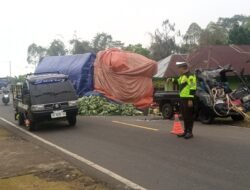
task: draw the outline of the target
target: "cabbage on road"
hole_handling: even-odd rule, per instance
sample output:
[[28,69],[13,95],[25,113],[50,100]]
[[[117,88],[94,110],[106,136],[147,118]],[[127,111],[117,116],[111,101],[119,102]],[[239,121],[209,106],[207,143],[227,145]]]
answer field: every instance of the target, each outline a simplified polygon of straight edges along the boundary
[[142,115],[142,112],[138,110],[131,104],[120,104],[108,101],[106,98],[98,96],[90,96],[88,97],[83,97],[79,99],[79,114],[82,115],[87,115],[85,116],[94,115],[105,116],[116,115],[129,116]]

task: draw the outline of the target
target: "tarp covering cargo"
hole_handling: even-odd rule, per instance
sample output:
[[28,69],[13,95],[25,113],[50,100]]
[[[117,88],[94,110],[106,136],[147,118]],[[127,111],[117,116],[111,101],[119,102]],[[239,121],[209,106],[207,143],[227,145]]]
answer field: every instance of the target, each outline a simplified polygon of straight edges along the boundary
[[95,59],[95,55],[91,53],[88,53],[79,55],[59,56],[51,56],[43,58],[38,65],[35,71],[35,73],[51,72],[60,72],[60,73],[68,75],[73,85],[76,90],[78,96],[82,96],[86,93],[93,90],[93,64]]
[[109,50],[98,52],[96,60],[94,64],[94,79],[95,83],[94,86],[96,91],[104,94],[106,97],[116,101],[120,101],[126,103],[130,103],[134,104],[137,108],[144,108],[148,106],[152,103],[153,99],[153,89],[152,78],[157,70],[157,66],[156,62],[145,57],[134,53],[127,52],[117,49],[109,49]]

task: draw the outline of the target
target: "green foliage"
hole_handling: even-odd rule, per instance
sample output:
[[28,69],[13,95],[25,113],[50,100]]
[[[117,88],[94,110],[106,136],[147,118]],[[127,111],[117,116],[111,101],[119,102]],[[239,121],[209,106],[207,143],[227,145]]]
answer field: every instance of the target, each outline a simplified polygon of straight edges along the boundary
[[149,35],[151,35],[151,42],[150,49],[152,58],[157,61],[162,59],[177,51],[178,49],[178,45],[177,47],[175,40],[175,36],[177,35],[175,32],[175,24],[170,23],[169,20],[165,20],[162,24],[162,28],[160,29],[156,29],[154,33]]
[[246,45],[250,44],[250,28],[248,28],[244,26],[240,26],[237,24],[235,24],[231,30],[229,32],[229,40],[230,44],[242,45]]
[[198,45],[199,43],[200,38],[201,36],[202,30],[200,26],[196,23],[192,23],[189,27],[186,33],[183,38],[186,44],[194,45]]
[[234,15],[233,17],[229,18],[219,18],[217,22],[217,24],[225,29],[229,32],[235,25],[245,26],[248,25],[248,24],[250,20],[250,16],[238,15]]
[[202,30],[200,26],[196,23],[192,23],[189,27],[185,35],[183,36],[184,44],[181,45],[180,49],[180,53],[189,53],[198,48],[201,36]]
[[109,48],[118,48],[137,53],[153,59],[157,61],[162,59],[174,53],[189,53],[200,47],[210,45],[220,45],[235,44],[239,45],[246,44],[250,44],[250,16],[236,15],[230,18],[219,18],[217,22],[210,22],[204,30],[196,23],[191,23],[183,38],[182,44],[178,45],[176,42],[176,38],[180,36],[180,32],[175,30],[175,24],[167,20],[163,21],[161,28],[156,29],[155,32],[150,34],[151,38],[150,49],[145,48],[140,44],[130,44],[124,48],[124,43],[118,40],[114,40],[110,34],[104,33],[97,33],[91,41],[81,40],[74,35],[73,39],[69,41],[71,48],[67,50],[64,43],[57,39],[52,41],[48,48],[43,47],[34,43],[28,47],[27,58],[28,63],[36,65],[42,57],[50,55],[50,56],[65,55],[68,53],[75,54],[82,54],[88,52],[92,52],[96,53],[99,51]]
[[28,54],[27,58],[27,62],[30,64],[36,65],[42,57],[44,57],[47,53],[47,49],[34,43],[32,43],[28,48],[27,54]]
[[142,44],[134,44],[136,45],[129,44],[128,46],[124,48],[124,50],[136,53],[142,55],[146,57],[150,57],[150,51],[146,48],[143,47]]
[[17,78],[17,76],[13,78],[12,77],[12,82],[10,83],[15,84],[19,82],[23,82],[21,83],[25,82],[26,75],[19,75]]
[[47,50],[47,55],[50,56],[62,56],[66,54],[67,52],[66,48],[65,50],[65,46],[64,44],[61,40],[55,39],[50,45],[50,46]]
[[35,65],[39,63],[40,59],[44,57],[45,56],[57,56],[64,55],[68,52],[66,51],[64,43],[60,40],[56,40],[56,39],[52,41],[49,47],[50,48],[46,48],[38,45],[34,43],[32,44],[28,47],[28,52],[27,61],[30,65],[31,64]]
[[98,51],[104,50],[110,47],[112,43],[112,36],[106,33],[97,33],[92,42],[93,49],[95,53],[100,52]]
[[200,38],[200,46],[215,45],[224,45],[228,43],[228,35],[226,29],[217,24],[213,22],[210,22],[206,28],[206,29],[202,31]]
[[92,51],[92,48],[89,41],[85,41],[83,40],[81,41],[77,39],[74,39],[70,40],[70,42],[71,46],[72,44],[71,54],[82,54],[87,53]]
[[154,89],[159,90],[164,90],[164,88],[166,80],[165,78],[155,78],[154,77],[153,82]]
[[250,44],[250,16],[236,15],[230,18],[219,18],[216,23],[210,22],[205,29],[201,29],[196,23],[192,23],[189,27],[186,33],[183,37],[183,42],[184,42],[181,46],[179,50],[182,53],[189,53],[198,48],[203,46],[212,45],[222,45],[235,44],[239,45]]
[[142,112],[138,111],[132,104],[117,104],[108,102],[105,98],[97,96],[91,96],[89,97],[83,97],[79,99],[79,114],[87,116],[92,115],[107,116],[116,115],[129,116],[142,115]]

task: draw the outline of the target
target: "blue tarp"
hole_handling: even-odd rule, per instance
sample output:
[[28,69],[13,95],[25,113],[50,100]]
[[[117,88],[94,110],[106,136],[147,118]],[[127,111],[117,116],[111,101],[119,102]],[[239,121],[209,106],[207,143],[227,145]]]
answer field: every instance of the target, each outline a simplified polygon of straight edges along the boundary
[[96,57],[94,54],[90,53],[86,53],[86,54],[77,55],[61,56],[52,56],[46,57],[41,60],[36,68],[35,73],[54,72],[59,72],[63,74],[68,75],[73,85],[76,90],[78,96],[82,96],[86,93],[90,91],[93,91],[94,86],[93,83],[93,65]]

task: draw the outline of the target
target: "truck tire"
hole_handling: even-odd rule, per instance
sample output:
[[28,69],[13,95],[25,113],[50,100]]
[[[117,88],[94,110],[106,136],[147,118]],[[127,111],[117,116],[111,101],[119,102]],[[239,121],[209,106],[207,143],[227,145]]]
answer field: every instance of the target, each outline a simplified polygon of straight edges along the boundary
[[77,122],[75,114],[74,116],[69,116],[67,119],[70,127],[71,126],[72,127],[76,125],[76,120]]
[[27,130],[32,131],[36,131],[37,129],[37,124],[32,118],[31,120],[32,116],[28,114],[26,115],[26,119],[30,120],[29,121],[29,125],[27,125],[25,119],[24,120],[24,124],[27,129]]
[[210,113],[212,112],[204,107],[202,107],[199,111],[199,119],[201,123],[206,124],[210,124],[214,121],[214,117],[213,113]]
[[165,103],[162,107],[162,115],[164,119],[171,119],[172,118],[174,113],[173,112],[173,108],[171,104],[169,103]]
[[231,118],[235,121],[240,121],[244,120],[244,117],[241,115],[231,115]]
[[30,122],[32,123],[28,126],[26,126],[28,130],[32,132],[32,131],[36,131],[37,129],[37,124],[34,122]]

